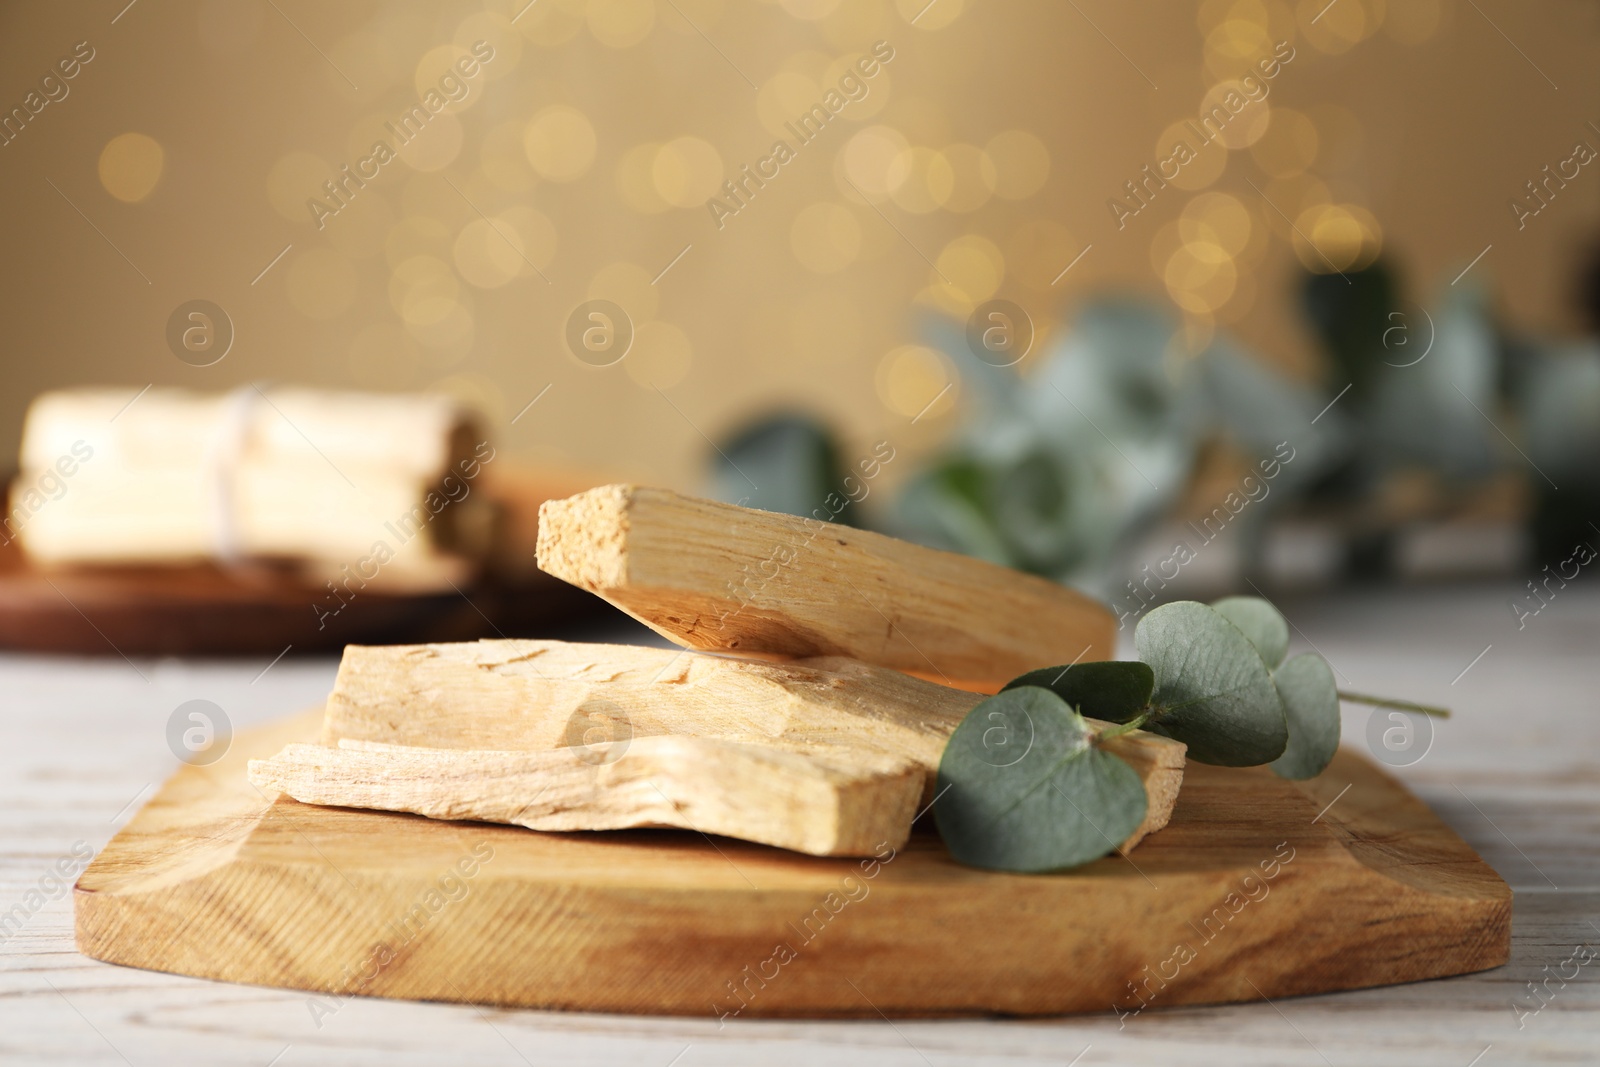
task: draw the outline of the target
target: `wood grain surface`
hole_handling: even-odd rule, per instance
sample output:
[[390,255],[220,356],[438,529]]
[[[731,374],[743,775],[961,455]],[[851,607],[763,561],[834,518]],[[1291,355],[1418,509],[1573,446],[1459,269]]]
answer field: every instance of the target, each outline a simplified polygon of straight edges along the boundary
[[[425,747],[545,752],[627,744],[631,739],[673,734],[813,752],[835,761],[856,755],[910,761],[923,771],[922,803],[932,802],[938,765],[950,735],[982,696],[838,656],[776,663],[632,646],[557,641],[487,640],[477,642],[347,648],[328,704],[321,739],[329,745],[344,740]],[[1105,746],[1139,773],[1148,797],[1145,818],[1119,847],[1126,851],[1168,822],[1182,781],[1185,745],[1142,730],[1112,738]],[[732,834],[772,844],[769,825],[762,823],[759,834]],[[1089,719],[1091,730],[1108,725]],[[806,836],[798,825],[790,836]]]
[[538,557],[541,569],[599,595],[678,644],[695,649],[798,657],[838,655],[922,675],[953,685],[992,692],[1007,681],[1034,668],[1110,657],[1115,638],[1114,619],[1104,605],[1056,583],[987,562],[848,527],[681,495],[664,489],[611,484],[541,506]]
[[924,771],[916,762],[869,750],[837,748],[829,752],[688,736],[658,735],[541,752],[433,748],[344,740],[337,746],[293,743],[269,758],[249,761],[249,780],[265,793],[281,793],[303,803],[513,825],[540,831],[584,831],[675,827],[746,840],[819,856],[869,856],[879,845],[904,845],[923,793]]
[[1296,785],[1264,771],[1191,766],[1171,823],[1127,858],[1113,856],[1071,873],[1031,877],[960,867],[931,832],[862,860],[821,859],[687,831],[565,835],[308,805],[259,791],[245,779],[244,761],[319,735],[315,713],[236,738],[228,756],[206,768],[182,768],[81,876],[75,891],[79,948],[95,959],[212,978],[317,991],[548,1008],[713,1016],[1032,1014],[1112,1010],[1137,1016],[1149,1006],[1228,1002],[1411,981],[1498,967],[1510,951],[1511,892],[1493,871],[1406,790],[1361,756],[1343,751],[1321,779]]

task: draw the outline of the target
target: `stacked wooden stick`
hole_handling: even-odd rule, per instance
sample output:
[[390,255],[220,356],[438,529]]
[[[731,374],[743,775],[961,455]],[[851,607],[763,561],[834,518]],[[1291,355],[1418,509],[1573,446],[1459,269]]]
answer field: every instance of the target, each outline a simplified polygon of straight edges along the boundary
[[[979,701],[1010,678],[1037,667],[1110,657],[1113,619],[1099,604],[1042,579],[872,533],[631,486],[606,486],[542,506],[538,561],[544,570],[601,596],[680,646],[680,650],[529,640],[347,648],[326,711],[322,744],[290,746],[271,759],[250,762],[251,781],[304,802],[506,823],[549,832],[676,826],[819,855],[866,855],[882,844],[903,845],[916,815],[932,801],[939,758],[952,731]],[[1166,825],[1181,782],[1184,745],[1137,730],[1106,742],[1140,773],[1149,796],[1148,815],[1121,850]]]
[[20,460],[0,538],[16,536],[34,564],[53,566],[175,567],[207,562],[274,561],[322,578],[359,572],[362,586],[375,579],[381,588],[448,589],[486,549],[495,511],[475,484],[496,455],[463,405],[441,394],[381,394],[248,386],[224,395],[152,387],[135,395],[96,387],[49,392],[33,400],[26,417]]

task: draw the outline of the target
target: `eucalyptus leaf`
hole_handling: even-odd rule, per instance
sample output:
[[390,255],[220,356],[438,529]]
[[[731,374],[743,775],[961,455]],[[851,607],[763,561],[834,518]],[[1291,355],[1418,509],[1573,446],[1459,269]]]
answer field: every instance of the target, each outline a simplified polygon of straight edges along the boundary
[[1315,653],[1304,653],[1286,661],[1274,674],[1274,681],[1285,708],[1289,732],[1288,744],[1281,756],[1271,764],[1272,771],[1290,780],[1311,778],[1322,772],[1331,760],[1339,745],[1341,725],[1337,687],[1331,668],[1321,656]]
[[762,510],[800,516],[812,516],[825,506],[832,515],[831,521],[847,525],[859,525],[859,509],[839,504],[847,497],[846,475],[833,432],[820,422],[803,414],[781,413],[758,420],[720,442],[713,463],[713,494],[719,499]]
[[1154,714],[1146,728],[1186,742],[1189,757],[1199,762],[1230,766],[1252,766],[1270,762],[1282,755],[1289,739],[1284,708],[1265,661],[1242,631],[1212,608],[1193,601],[1178,601],[1154,609],[1139,623],[1134,637],[1141,656],[1151,667],[1155,675]]
[[1383,373],[1380,364],[1387,353],[1381,345],[1396,321],[1392,316],[1402,305],[1397,281],[1385,261],[1379,257],[1365,267],[1343,271],[1307,273],[1302,284],[1302,308],[1335,366],[1338,378],[1353,383],[1354,400],[1365,400],[1374,381]]
[[896,507],[895,522],[890,532],[910,541],[1025,570],[1023,562],[1013,558],[1006,543],[994,526],[985,491],[988,475],[982,466],[967,456],[956,456],[917,474],[901,494]]
[[1600,452],[1600,337],[1575,343],[1531,345],[1519,362],[1523,379],[1520,407],[1520,422],[1529,462],[1562,488],[1559,492],[1541,477],[1531,479],[1536,501],[1530,532],[1537,561],[1559,571],[1579,543],[1588,543],[1594,534],[1588,523],[1600,509],[1600,466],[1592,461]]
[[1110,853],[1134,831],[1145,818],[1147,799],[1141,779],[1127,763],[1092,744],[1092,732],[1082,717],[1050,690],[1029,686],[1005,691],[976,705],[953,733],[940,762],[935,807],[936,823],[955,860],[974,867],[1025,872],[1042,872],[1078,866]]
[[1196,359],[1193,368],[1196,389],[1201,393],[1214,421],[1244,453],[1258,457],[1271,454],[1280,442],[1293,442],[1299,457],[1295,465],[1320,462],[1321,457],[1345,450],[1337,440],[1345,435],[1343,414],[1338,407],[1324,411],[1331,396],[1278,370],[1270,360],[1259,357],[1224,335],[1216,338]]
[[1391,365],[1375,382],[1371,400],[1367,405],[1362,437],[1370,462],[1378,469],[1421,466],[1444,479],[1469,482],[1487,477],[1495,468],[1499,433],[1485,417],[1498,407],[1500,344],[1485,295],[1466,283],[1461,288],[1447,287],[1444,302],[1414,327],[1418,346],[1432,340],[1428,356],[1396,350],[1383,353]]
[[1235,596],[1215,601],[1210,606],[1244,633],[1261,656],[1269,670],[1276,670],[1283,661],[1288,649],[1289,637],[1287,622],[1278,609],[1267,600],[1256,597]]
[[1154,690],[1154,674],[1147,664],[1136,661],[1098,661],[1041,669],[1029,672],[1007,683],[1002,692],[1025,686],[1035,686],[1049,689],[1084,716],[1114,723],[1127,723],[1146,708]]

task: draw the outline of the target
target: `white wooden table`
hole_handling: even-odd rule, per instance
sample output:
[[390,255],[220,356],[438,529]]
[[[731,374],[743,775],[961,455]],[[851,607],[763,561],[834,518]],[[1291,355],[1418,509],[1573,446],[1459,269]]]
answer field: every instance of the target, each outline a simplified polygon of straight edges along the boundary
[[[544,1013],[356,998],[318,1024],[303,993],[216,983],[101,964],[74,951],[70,895],[28,897],[57,862],[104,843],[176,765],[164,736],[175,706],[196,697],[216,702],[240,728],[311,705],[326,695],[336,667],[332,659],[241,663],[0,657],[0,1063],[267,1064],[613,1064],[631,1067],[810,1063],[932,1065],[987,1063],[1303,1064],[1307,1065],[1589,1063],[1600,1061],[1600,963],[1570,964],[1575,947],[1600,951],[1600,579],[1578,580],[1520,631],[1508,603],[1518,594],[1513,585],[1407,590],[1284,603],[1301,649],[1314,643],[1333,663],[1345,688],[1449,704],[1457,716],[1440,725],[1428,755],[1400,773],[1516,890],[1512,962],[1497,971],[1413,985],[1237,1006],[1151,1010],[1122,1024],[1111,1014],[1043,1020],[733,1021]],[[1365,745],[1368,711],[1348,709],[1346,744]],[[1536,1014],[1518,1014],[1539,1006],[1527,984],[1548,978],[1547,1004]]]

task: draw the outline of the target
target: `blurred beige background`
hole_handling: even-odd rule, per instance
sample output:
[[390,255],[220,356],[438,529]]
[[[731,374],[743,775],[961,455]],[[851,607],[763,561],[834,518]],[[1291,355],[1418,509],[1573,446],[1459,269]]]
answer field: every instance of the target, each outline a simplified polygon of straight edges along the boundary
[[[960,415],[959,382],[912,425],[954,373],[944,358],[917,345],[920,310],[964,317],[993,295],[1021,303],[1047,338],[1085,296],[1113,289],[1149,294],[1183,315],[1176,356],[1221,329],[1304,375],[1318,367],[1294,308],[1292,265],[1355,265],[1381,247],[1424,302],[1485,249],[1470,277],[1493,286],[1512,325],[1553,334],[1572,330],[1571,277],[1600,212],[1593,164],[1520,229],[1508,202],[1584,142],[1600,148],[1600,5],[1584,0],[1361,0],[1035,3],[958,0],[556,0],[412,4],[115,0],[87,5],[10,4],[0,16],[0,107],[39,108],[0,150],[0,238],[10,260],[0,298],[6,328],[0,440],[13,450],[28,400],[42,389],[86,382],[224,389],[253,380],[392,390],[438,387],[475,399],[512,455],[670,484],[697,485],[710,438],[766,408],[798,405],[826,415],[856,444],[887,436],[912,451],[935,443]],[[1170,150],[1174,129],[1284,41],[1293,52],[1267,90],[1120,231],[1107,201]],[[853,101],[719,229],[705,202],[785,131],[881,39],[894,53]],[[494,49],[453,103],[318,230],[307,202],[370,146],[480,40]],[[568,352],[563,333],[572,308],[593,296],[616,300],[636,323],[634,349],[616,366],[590,367]],[[214,301],[232,317],[237,340],[218,364],[194,368],[172,355],[164,336],[172,310],[193,298]],[[48,105],[28,96],[84,40],[94,54]]]

